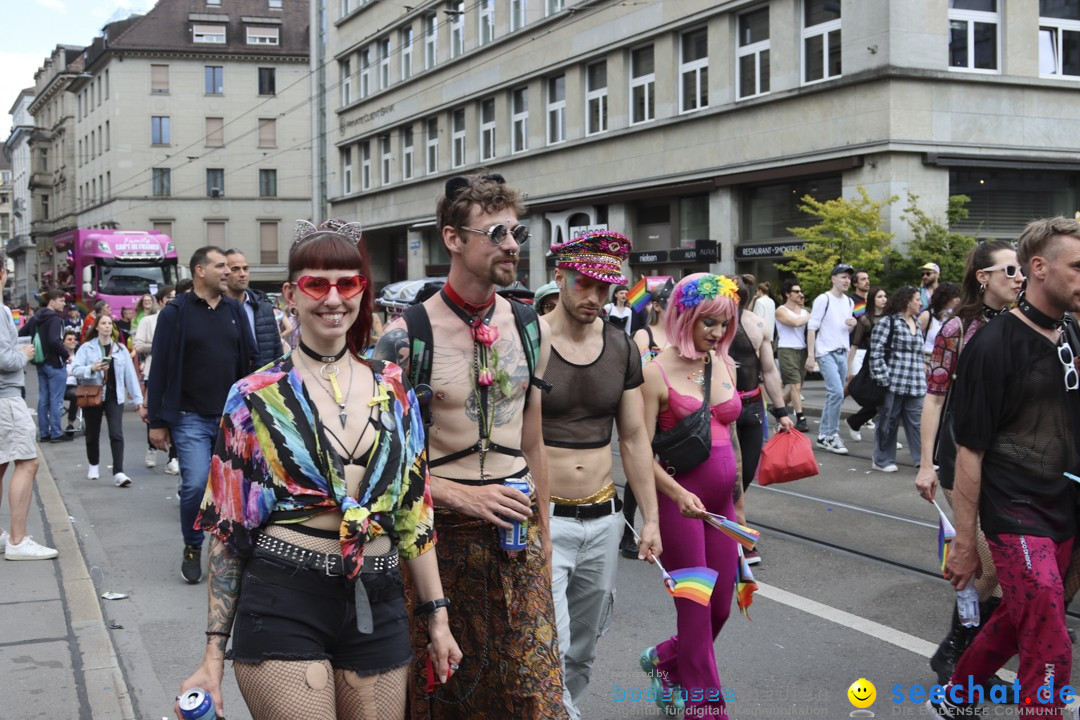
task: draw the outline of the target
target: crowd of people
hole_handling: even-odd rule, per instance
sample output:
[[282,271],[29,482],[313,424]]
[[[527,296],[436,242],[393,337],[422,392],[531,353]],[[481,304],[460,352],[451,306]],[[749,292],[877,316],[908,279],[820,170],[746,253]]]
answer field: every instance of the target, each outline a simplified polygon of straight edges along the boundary
[[[762,560],[702,521],[711,514],[742,520],[772,414],[776,432],[810,431],[801,396],[808,371],[820,371],[827,391],[816,447],[845,455],[841,418],[854,442],[873,427],[873,470],[894,473],[901,424],[917,468],[916,490],[933,501],[939,482],[955,514],[957,532],[945,575],[959,589],[976,582],[983,616],[981,631],[954,620],[931,663],[948,696],[930,707],[941,718],[961,716],[974,701],[970,681],[989,687],[1000,664],[1019,652],[1021,690],[1031,694],[1050,673],[1067,679],[1072,659],[1063,606],[1080,585],[1080,562],[1073,563],[1075,473],[1079,336],[1069,313],[1080,312],[1080,223],[1062,218],[1033,222],[1018,243],[982,242],[971,255],[961,283],[942,282],[936,264],[923,265],[923,283],[889,292],[843,261],[831,269],[830,288],[807,305],[798,279],[783,281],[778,304],[754,277],[698,273],[656,285],[641,317],[627,305],[629,237],[610,230],[592,231],[551,247],[555,280],[537,290],[532,307],[495,293],[515,279],[522,245],[529,240],[521,194],[498,175],[481,173],[449,179],[435,213],[451,262],[446,285],[375,333],[367,251],[357,223],[300,223],[289,256],[283,315],[250,282],[244,254],[207,245],[192,254],[190,287],[160,288],[117,317],[101,302],[84,319],[66,311],[63,295],[46,292],[20,343],[8,308],[0,308],[0,434],[14,441],[0,449],[0,474],[14,462],[9,489],[12,522],[0,539],[8,560],[56,557],[25,534],[38,442],[65,442],[82,419],[90,479],[99,478],[101,421],[108,423],[114,485],[132,484],[124,469],[123,408],[132,403],[147,423],[147,467],[168,451],[167,472],[180,472],[181,578],[192,585],[208,578],[209,598],[203,661],[179,689],[205,688],[224,717],[221,691],[228,648],[238,685],[254,718],[580,718],[599,641],[610,625],[619,554],[674,569],[708,567],[718,576],[705,604],[677,595],[674,633],[642,650],[638,661],[664,710],[727,718],[714,645],[728,618],[740,566]],[[856,413],[842,419],[844,395],[861,374],[878,390]],[[39,373],[38,430],[22,398],[23,369],[31,361]],[[62,403],[70,377],[78,403],[64,429]],[[613,481],[616,460],[629,482],[621,499]]]

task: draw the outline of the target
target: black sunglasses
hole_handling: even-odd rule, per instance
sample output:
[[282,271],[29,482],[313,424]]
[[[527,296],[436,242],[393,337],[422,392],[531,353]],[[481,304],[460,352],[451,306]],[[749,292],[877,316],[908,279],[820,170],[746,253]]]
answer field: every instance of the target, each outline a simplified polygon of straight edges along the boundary
[[527,225],[519,224],[512,229],[509,229],[506,224],[500,223],[491,226],[487,230],[462,226],[460,229],[478,234],[487,236],[491,243],[497,245],[502,243],[506,238],[508,233],[521,246],[531,237]]

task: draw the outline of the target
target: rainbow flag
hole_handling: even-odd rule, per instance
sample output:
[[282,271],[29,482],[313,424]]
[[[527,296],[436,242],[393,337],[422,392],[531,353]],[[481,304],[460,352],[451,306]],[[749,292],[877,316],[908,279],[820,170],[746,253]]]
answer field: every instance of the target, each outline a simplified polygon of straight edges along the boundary
[[708,606],[719,572],[706,567],[692,567],[675,570],[670,573],[664,571],[664,581],[669,593],[674,597],[687,599],[704,606]]
[[935,500],[933,502],[939,513],[938,553],[940,562],[940,569],[944,573],[949,551],[950,545],[956,534],[954,528]]
[[743,547],[749,550],[753,550],[760,537],[760,532],[730,520],[722,515],[709,513],[705,520],[707,524],[719,530],[733,539]]
[[[854,302],[853,312],[853,316],[857,319],[864,315],[866,311],[867,304],[866,300],[855,299]],[[857,298],[859,296],[853,296]]]
[[627,302],[635,313],[640,312],[645,308],[651,298],[651,294],[647,289],[646,279],[643,277],[630,289],[627,295]]
[[751,620],[748,613],[748,609],[752,603],[752,594],[757,591],[758,587],[748,564],[744,556],[742,547],[738,546],[739,563],[737,572],[736,583],[736,599],[738,607],[747,620]]

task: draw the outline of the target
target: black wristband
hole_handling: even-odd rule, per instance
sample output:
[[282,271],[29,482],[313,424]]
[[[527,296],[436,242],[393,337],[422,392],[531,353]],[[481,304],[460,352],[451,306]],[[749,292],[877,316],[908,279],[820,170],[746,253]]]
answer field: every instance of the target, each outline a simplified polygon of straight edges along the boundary
[[777,407],[773,406],[775,407],[770,408],[770,412],[774,417],[777,420],[787,417],[789,417],[789,414],[785,407]]
[[218,636],[226,638],[230,638],[230,633],[226,632],[216,631],[206,631],[205,633],[207,637]]
[[445,597],[442,597],[417,606],[413,611],[414,615],[421,616],[421,615],[430,616],[434,614],[439,608],[449,607],[451,603],[449,599]]

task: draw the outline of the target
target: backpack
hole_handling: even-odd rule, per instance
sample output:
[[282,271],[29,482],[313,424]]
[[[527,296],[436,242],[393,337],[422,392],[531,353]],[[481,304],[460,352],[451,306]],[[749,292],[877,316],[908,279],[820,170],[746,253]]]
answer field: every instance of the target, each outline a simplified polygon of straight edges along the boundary
[[39,366],[44,364],[45,356],[39,332],[35,329],[32,338],[33,349],[34,349],[33,355],[30,361],[33,365]]

